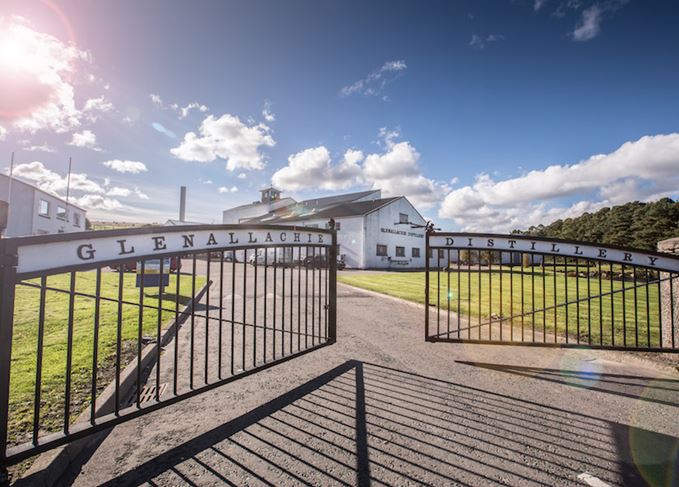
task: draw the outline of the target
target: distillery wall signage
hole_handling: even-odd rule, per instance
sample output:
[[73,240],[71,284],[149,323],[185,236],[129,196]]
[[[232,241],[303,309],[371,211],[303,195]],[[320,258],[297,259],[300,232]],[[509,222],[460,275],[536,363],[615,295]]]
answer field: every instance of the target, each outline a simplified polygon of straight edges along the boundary
[[380,228],[381,232],[406,236],[418,238],[424,238],[424,234],[423,233],[411,232],[407,232],[402,230],[398,230],[389,228]]
[[632,251],[575,243],[539,240],[535,240],[528,237],[502,237],[491,235],[472,236],[460,235],[432,234],[429,239],[430,247],[458,249],[473,249],[522,252],[530,252],[560,256],[596,259],[625,264],[646,266],[662,270],[679,271],[679,259]]
[[205,230],[164,232],[69,240],[21,246],[18,249],[18,273],[33,272],[76,265],[117,260],[137,260],[142,257],[175,252],[224,249],[248,246],[303,245],[328,246],[332,244],[331,235],[321,232],[285,230]]

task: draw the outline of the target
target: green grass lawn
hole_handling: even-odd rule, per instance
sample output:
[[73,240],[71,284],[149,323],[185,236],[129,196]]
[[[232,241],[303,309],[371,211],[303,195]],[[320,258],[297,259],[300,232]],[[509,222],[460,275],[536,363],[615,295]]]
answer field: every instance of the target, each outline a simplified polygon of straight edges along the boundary
[[[635,343],[635,312],[639,327],[638,346],[648,346],[647,317],[650,323],[650,342],[652,346],[660,346],[658,302],[659,292],[657,284],[645,285],[638,281],[636,309],[632,282],[625,282],[626,291],[607,296],[586,301],[588,282],[591,296],[599,296],[599,278],[576,277],[546,268],[544,279],[541,267],[535,267],[535,274],[531,276],[531,268],[515,268],[513,276],[509,274],[508,267],[504,266],[501,279],[498,266],[494,266],[493,272],[469,273],[463,268],[459,275],[459,289],[457,272],[440,272],[440,276],[433,270],[430,275],[430,305],[442,307],[441,320],[446,321],[444,310],[459,311],[461,316],[470,318],[473,325],[480,316],[482,322],[487,321],[492,314],[494,319],[514,317],[512,321],[516,326],[523,322],[526,329],[532,329],[533,322],[539,331],[545,323],[548,332],[556,329],[560,334],[565,335],[567,322],[569,340],[577,338],[578,315],[580,323],[580,341],[588,342],[588,316],[591,323],[591,339],[593,343],[622,344],[625,335],[629,346]],[[425,300],[425,272],[391,273],[348,273],[337,276],[340,282],[423,304]],[[603,279],[601,285],[601,293],[622,290],[623,282]],[[556,298],[556,317],[554,309],[532,313],[532,308],[554,307]],[[581,299],[579,307],[574,302]],[[523,319],[521,305],[523,295]],[[623,327],[623,311],[626,325]],[[502,309],[499,301],[502,294]],[[572,302],[567,306],[563,305],[567,301]],[[523,279],[523,293],[521,287]]]
[[[32,429],[36,371],[40,289],[18,284],[16,288],[10,392],[10,441],[15,442],[27,441]],[[41,429],[48,431],[60,430],[63,420],[66,365],[69,294],[56,291],[46,291],[42,374]],[[91,393],[95,298],[75,295],[74,305],[71,418],[75,419],[90,403]],[[98,387],[102,391],[114,376],[114,364],[116,349],[118,306],[117,302],[101,300],[98,347]],[[125,303],[122,308],[122,332],[123,352],[126,362],[135,357],[139,319],[139,306]],[[101,275],[101,296],[117,300],[119,273],[103,271]],[[96,271],[76,273],[76,292],[94,295],[96,280]],[[136,273],[124,273],[123,286],[123,300],[139,304],[140,293],[135,284]],[[142,335],[156,336],[158,309],[144,308]],[[66,291],[70,290],[70,273],[47,277],[47,286]],[[175,302],[176,276],[171,274],[167,294],[162,295],[162,307],[174,310]],[[191,300],[191,278],[180,278],[180,309]],[[159,306],[158,288],[145,288],[143,300],[145,305]],[[174,312],[166,312],[161,317],[164,328],[174,320]],[[206,282],[205,277],[196,277],[196,293]],[[26,283],[41,284],[38,278]]]

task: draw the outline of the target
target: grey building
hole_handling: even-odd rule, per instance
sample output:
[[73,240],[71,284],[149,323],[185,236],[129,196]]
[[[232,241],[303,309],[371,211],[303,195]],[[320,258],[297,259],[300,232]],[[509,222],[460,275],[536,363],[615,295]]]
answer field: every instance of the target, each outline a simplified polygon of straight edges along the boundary
[[7,227],[3,233],[5,237],[10,237],[82,231],[86,229],[86,210],[38,188],[17,178],[10,179],[6,174],[0,174],[0,200],[9,203]]

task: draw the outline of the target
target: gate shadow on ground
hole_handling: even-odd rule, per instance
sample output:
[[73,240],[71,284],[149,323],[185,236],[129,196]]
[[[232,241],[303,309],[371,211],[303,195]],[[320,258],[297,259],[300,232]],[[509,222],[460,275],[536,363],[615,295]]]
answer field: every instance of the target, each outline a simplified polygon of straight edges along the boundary
[[644,485],[644,479],[651,485],[677,485],[676,466],[679,439],[512,397],[368,363],[349,361],[237,418],[186,442],[109,481],[107,485],[225,484],[234,485],[367,485],[374,484],[483,485],[493,484],[530,485],[580,484],[577,476],[586,472],[612,485]]
[[664,378],[659,378],[608,373],[592,370],[594,365],[586,365],[591,370],[568,370],[510,365],[464,361],[456,361],[456,363],[528,377],[590,390],[607,393],[670,406],[679,406],[679,380]]

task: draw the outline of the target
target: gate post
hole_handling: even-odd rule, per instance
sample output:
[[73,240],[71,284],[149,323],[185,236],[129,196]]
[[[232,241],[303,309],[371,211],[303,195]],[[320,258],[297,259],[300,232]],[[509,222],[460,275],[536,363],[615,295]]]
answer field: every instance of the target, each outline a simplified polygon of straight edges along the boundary
[[[670,349],[679,347],[679,279],[675,273],[667,272],[660,272],[659,276],[661,280],[660,290],[661,294],[660,301],[661,325],[662,329],[661,344],[662,348],[666,348]],[[679,255],[679,238],[673,238],[658,242],[657,247],[657,251],[677,255]]]
[[430,292],[429,288],[430,254],[430,233],[432,233],[433,227],[428,222],[425,228],[425,341],[429,341],[429,296]]
[[332,233],[332,243],[329,252],[329,256],[328,269],[329,273],[328,282],[329,287],[328,312],[328,340],[330,344],[335,344],[337,337],[337,325],[336,321],[337,309],[337,265],[337,233],[334,219],[330,219],[328,226]]
[[0,244],[0,486],[9,485],[9,478],[6,459],[7,452],[10,380],[11,353],[13,329],[15,283],[17,258],[15,254],[8,252],[7,240],[1,239]]

